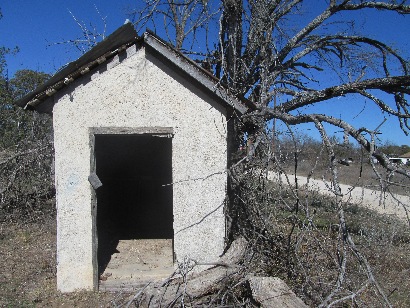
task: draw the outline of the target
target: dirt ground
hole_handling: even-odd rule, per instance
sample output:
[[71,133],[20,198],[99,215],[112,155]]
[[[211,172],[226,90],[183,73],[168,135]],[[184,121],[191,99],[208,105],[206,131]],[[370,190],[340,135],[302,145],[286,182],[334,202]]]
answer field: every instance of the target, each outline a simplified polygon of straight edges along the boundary
[[[380,181],[377,176],[371,165],[367,163],[362,163],[355,161],[348,166],[337,164],[338,180],[342,184],[374,190],[380,190]],[[328,180],[332,179],[325,158],[317,163],[313,160],[306,160],[298,162],[298,167],[297,176],[306,176],[310,175],[313,179],[320,180],[324,178]],[[390,183],[387,188],[387,191],[395,194],[404,195],[408,195],[410,190],[410,179],[397,173],[387,173],[382,166],[376,164],[375,169],[384,180],[388,179]],[[289,174],[294,174],[294,167],[290,161],[284,167]],[[410,166],[405,166],[404,164],[403,168],[410,171]]]
[[[387,193],[383,194],[379,191],[365,188],[352,186],[344,184],[340,184],[341,191],[343,195],[342,200],[347,203],[352,203],[367,207],[380,213],[391,216],[395,216],[405,221],[409,218],[407,213],[410,211],[410,196],[407,194],[403,195]],[[333,196],[331,181],[327,181],[312,179],[302,176],[296,176],[298,183],[300,186],[307,185],[310,191],[317,191],[324,195]],[[295,183],[295,176],[288,174],[287,178],[282,174],[280,177],[281,182],[284,183],[294,185]],[[267,178],[276,182],[279,178],[277,173],[273,172],[270,172]]]
[[1,263],[0,286],[0,307],[112,307],[121,303],[127,302],[131,294],[124,292],[111,293],[105,292],[83,292],[63,294],[56,290],[56,230],[55,219],[49,219],[49,222],[28,224],[23,225],[14,223],[0,223],[0,257]]
[[[54,219],[50,219],[47,223],[18,224],[14,223],[0,223],[0,256],[1,262],[0,289],[0,307],[117,307],[126,303],[133,297],[134,293],[124,292],[82,292],[63,294],[56,290],[56,228]],[[409,242],[407,237],[393,239],[401,244],[377,245],[361,245],[370,257],[369,261],[376,270],[378,279],[384,286],[390,298],[396,307],[409,307],[409,260],[408,256],[409,248]],[[137,252],[142,243],[126,242],[117,246],[118,254],[112,258],[113,263],[107,267],[105,274],[111,273],[111,280],[115,277],[121,277],[120,273],[115,273],[114,269],[118,263],[117,258],[128,258],[130,254],[121,255],[121,251],[127,246]],[[165,247],[171,245],[169,240],[164,243],[151,243],[145,253],[151,250],[162,255],[161,250],[171,251]],[[146,264],[148,259],[144,260],[140,250],[137,267],[142,270],[147,268]],[[396,228],[396,224],[390,224],[390,228]],[[164,258],[168,253],[163,253]]]
[[[123,290],[118,292],[82,292],[63,294],[56,290],[56,229],[55,218],[49,218],[47,221],[27,224],[8,222],[0,223],[0,307],[117,307],[126,303],[133,297],[134,293]],[[369,257],[369,261],[375,270],[377,279],[384,285],[386,292],[396,307],[410,307],[410,274],[409,241],[408,232],[401,234],[397,223],[388,223],[382,226],[392,229],[385,243],[378,242],[375,235],[377,244],[359,240],[359,245]],[[111,261],[101,276],[107,278],[101,281],[101,286],[108,285],[122,285],[122,278],[131,278],[129,274],[138,270],[142,272],[155,268],[161,275],[172,270],[169,262],[172,258],[171,240],[163,240],[164,242],[121,241],[117,247],[118,253],[111,256]],[[130,266],[135,268],[130,270],[123,266],[125,260],[130,258],[132,253],[135,261]],[[357,168],[343,169],[347,172],[357,172]],[[408,199],[408,186],[400,188],[406,191],[405,195]],[[361,229],[364,222],[358,220],[357,224]],[[149,256],[156,256],[152,259],[148,259]],[[147,247],[141,251],[141,246]],[[368,221],[367,216],[362,219]]]

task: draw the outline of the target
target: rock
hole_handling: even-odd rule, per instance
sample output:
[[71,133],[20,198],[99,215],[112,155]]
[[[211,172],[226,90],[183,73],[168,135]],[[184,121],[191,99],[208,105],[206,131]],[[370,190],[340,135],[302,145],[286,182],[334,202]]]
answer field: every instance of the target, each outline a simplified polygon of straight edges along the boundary
[[308,307],[295,294],[286,284],[282,279],[271,277],[258,277],[251,274],[245,277],[240,264],[246,251],[248,242],[243,238],[239,238],[234,241],[225,254],[213,263],[207,264],[215,266],[201,272],[188,275],[185,282],[180,276],[165,283],[152,283],[148,284],[138,292],[128,304],[130,305],[136,298],[142,296],[141,300],[137,303],[142,307],[168,307],[176,305],[184,297],[191,299],[198,299],[216,291],[225,283],[225,279],[230,278],[237,275],[236,279],[243,281],[248,281],[251,289],[253,299],[261,305],[261,307],[302,308]]
[[299,298],[296,295],[287,285],[284,281],[279,278],[275,277],[259,277],[250,275],[248,278],[254,300],[261,304],[261,307],[270,308],[270,307],[274,308],[279,307],[284,308],[288,307],[297,308],[307,308],[308,306]]

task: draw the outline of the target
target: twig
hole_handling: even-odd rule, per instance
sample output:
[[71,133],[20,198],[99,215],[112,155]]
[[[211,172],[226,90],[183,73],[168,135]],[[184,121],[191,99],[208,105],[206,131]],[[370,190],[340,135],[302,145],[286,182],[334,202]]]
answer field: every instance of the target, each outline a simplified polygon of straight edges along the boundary
[[137,299],[143,292],[152,282],[148,282],[145,286],[138,291],[133,297],[126,305],[125,308],[127,308],[131,305],[133,301]]

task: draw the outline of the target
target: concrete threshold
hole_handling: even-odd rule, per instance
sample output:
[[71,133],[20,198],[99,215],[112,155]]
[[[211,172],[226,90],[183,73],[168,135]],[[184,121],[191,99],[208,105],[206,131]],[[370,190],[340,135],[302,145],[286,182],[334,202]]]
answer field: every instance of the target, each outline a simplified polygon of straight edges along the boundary
[[129,240],[120,240],[116,248],[117,252],[112,255],[111,259],[103,273],[100,275],[99,286],[99,291],[133,291],[141,288],[151,281],[159,281],[164,280],[170,276],[174,271],[173,258],[173,246],[172,239],[133,239]]

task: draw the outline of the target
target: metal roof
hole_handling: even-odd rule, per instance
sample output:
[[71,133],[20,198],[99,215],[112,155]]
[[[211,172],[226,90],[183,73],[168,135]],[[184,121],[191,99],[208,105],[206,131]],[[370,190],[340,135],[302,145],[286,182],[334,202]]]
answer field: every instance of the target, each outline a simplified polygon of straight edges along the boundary
[[155,56],[160,57],[196,83],[203,87],[221,103],[229,105],[242,114],[246,113],[249,109],[253,109],[253,104],[245,99],[240,99],[230,95],[226,89],[215,76],[195,63],[176,50],[170,45],[149,31],[145,32],[143,36],[139,38],[131,23],[127,23],[120,27],[103,41],[98,44],[85,54],[75,61],[70,63],[54,75],[45,83],[19,100],[15,102],[15,104],[26,109],[34,110],[51,114],[54,103],[48,99],[64,88],[75,80],[86,74],[99,65],[105,62],[116,55],[124,51],[130,46],[134,44],[147,46],[147,51],[153,53]]
[[408,153],[405,153],[399,156],[399,158],[410,158],[410,152],[406,152]]

